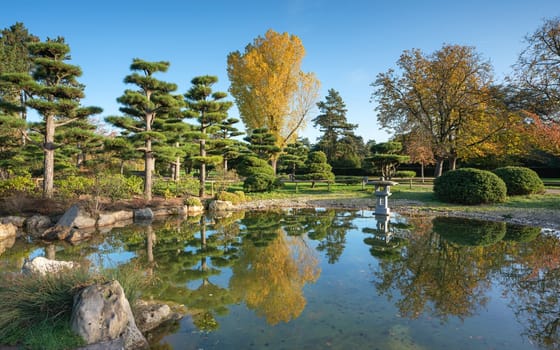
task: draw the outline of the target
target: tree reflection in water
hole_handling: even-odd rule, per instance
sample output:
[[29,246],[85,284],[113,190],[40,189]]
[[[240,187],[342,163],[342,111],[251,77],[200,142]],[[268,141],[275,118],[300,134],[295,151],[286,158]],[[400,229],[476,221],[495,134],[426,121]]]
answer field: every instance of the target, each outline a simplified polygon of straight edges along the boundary
[[317,257],[301,236],[288,236],[281,227],[281,220],[268,219],[264,231],[258,223],[264,218],[261,214],[249,215],[241,222],[245,227],[244,238],[240,250],[239,259],[232,267],[232,276],[229,282],[231,292],[237,300],[243,300],[249,308],[255,310],[258,315],[264,317],[269,324],[273,325],[282,321],[287,322],[298,317],[304,309],[306,302],[303,292],[304,284],[316,281],[320,273]]

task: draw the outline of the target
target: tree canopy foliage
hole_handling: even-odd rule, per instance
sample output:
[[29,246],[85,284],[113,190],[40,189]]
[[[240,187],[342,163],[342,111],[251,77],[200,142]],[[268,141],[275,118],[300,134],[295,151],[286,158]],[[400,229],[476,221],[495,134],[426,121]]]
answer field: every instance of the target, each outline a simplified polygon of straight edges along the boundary
[[376,89],[372,98],[378,102],[378,121],[385,128],[392,129],[396,133],[406,133],[419,129],[431,146],[436,160],[436,176],[440,176],[444,159],[452,161],[452,169],[461,151],[483,141],[504,128],[507,124],[502,113],[492,109],[493,105],[490,90],[492,80],[490,63],[484,61],[472,47],[453,45],[445,45],[430,55],[425,55],[419,50],[405,50],[397,62],[399,73],[392,69],[378,75],[376,80],[372,85]]

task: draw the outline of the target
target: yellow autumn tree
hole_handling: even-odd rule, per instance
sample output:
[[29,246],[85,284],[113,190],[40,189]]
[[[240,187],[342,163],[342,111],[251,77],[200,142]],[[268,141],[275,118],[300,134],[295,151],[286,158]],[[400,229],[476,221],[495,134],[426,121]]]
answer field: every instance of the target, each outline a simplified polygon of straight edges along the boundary
[[[227,70],[231,85],[229,91],[235,100],[242,119],[250,134],[252,129],[267,128],[276,138],[276,144],[280,149],[297,138],[297,131],[303,127],[310,112],[313,107],[318,96],[319,82],[313,73],[306,73],[301,71],[301,63],[305,54],[305,50],[301,41],[297,36],[268,30],[263,37],[259,36],[251,44],[247,45],[243,53],[236,51],[229,54],[227,58]],[[276,170],[276,162],[279,154],[274,154],[271,159],[272,166]]]

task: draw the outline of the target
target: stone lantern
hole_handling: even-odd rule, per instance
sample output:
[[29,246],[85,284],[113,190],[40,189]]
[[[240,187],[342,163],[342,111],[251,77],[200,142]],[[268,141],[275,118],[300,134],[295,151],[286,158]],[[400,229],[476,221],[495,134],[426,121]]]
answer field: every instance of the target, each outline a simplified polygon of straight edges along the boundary
[[388,198],[391,194],[390,187],[399,184],[396,182],[385,180],[378,180],[370,182],[375,186],[374,194],[376,199],[375,215],[390,215],[390,209],[388,205]]

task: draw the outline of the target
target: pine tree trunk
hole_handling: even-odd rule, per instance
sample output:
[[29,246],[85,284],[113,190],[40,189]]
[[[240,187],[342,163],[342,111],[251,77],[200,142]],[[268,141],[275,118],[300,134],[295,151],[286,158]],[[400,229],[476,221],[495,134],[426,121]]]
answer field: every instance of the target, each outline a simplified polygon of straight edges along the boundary
[[[206,171],[206,165],[203,161],[200,166],[199,183],[200,181],[199,196],[200,198],[204,198],[205,194]],[[206,156],[205,144],[205,140],[201,138],[200,143],[200,154],[201,158]]]
[[180,156],[177,156],[176,159],[174,166],[174,174],[173,178],[175,182],[179,182],[180,180],[180,167],[181,161]]
[[271,165],[273,169],[273,173],[275,177],[276,176],[277,170],[276,171],[277,167],[277,163],[278,159],[276,155],[274,155],[271,159]]
[[[179,155],[177,155],[176,158],[174,166],[174,181],[179,182],[180,180],[180,171],[181,159]],[[179,142],[176,142],[175,147],[179,148]]]
[[151,146],[151,139],[147,139],[145,145],[146,145],[145,158],[145,164],[144,179],[145,177],[144,186],[144,195],[146,200],[152,200],[152,175],[154,167],[154,160],[152,151]]
[[54,116],[50,115],[46,117],[45,141],[43,145],[44,157],[43,189],[43,198],[52,198],[54,193],[54,143],[55,125]]

